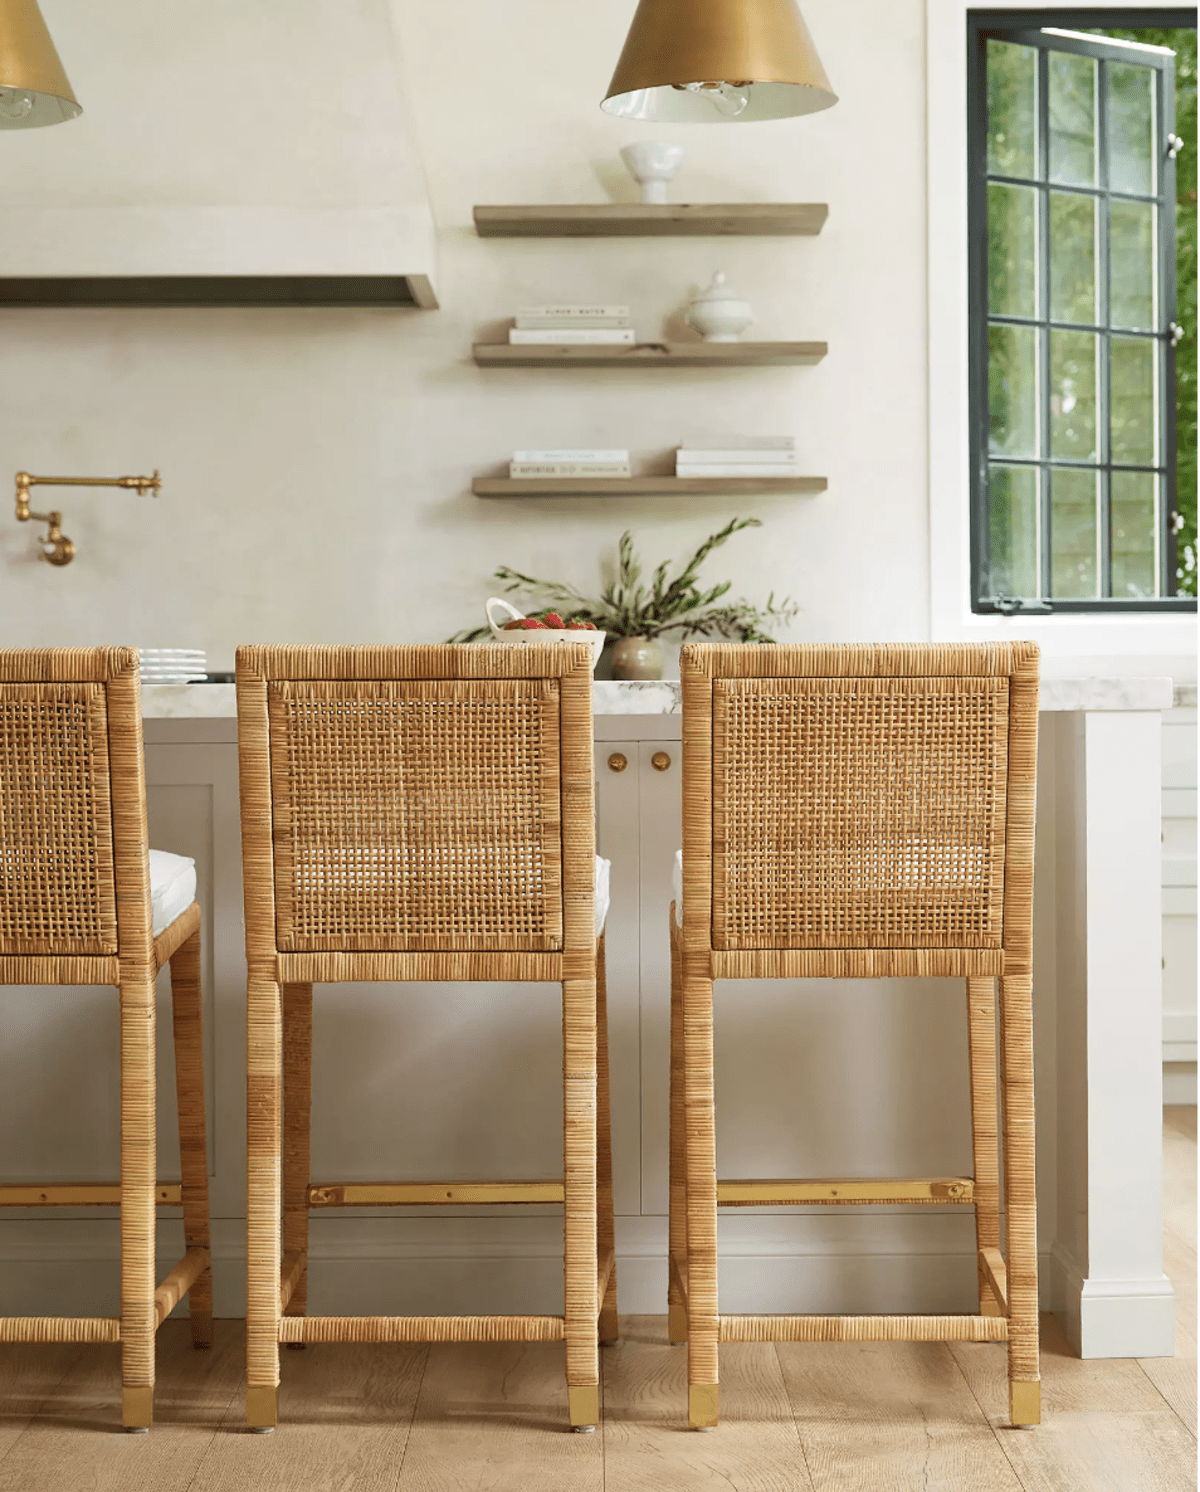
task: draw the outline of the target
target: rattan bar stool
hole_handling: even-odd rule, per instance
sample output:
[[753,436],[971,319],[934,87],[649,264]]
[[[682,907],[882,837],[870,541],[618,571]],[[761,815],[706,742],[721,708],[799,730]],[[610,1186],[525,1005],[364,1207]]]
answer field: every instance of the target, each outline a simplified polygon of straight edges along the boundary
[[[153,1414],[156,1329],[186,1294],[189,1298],[193,1344],[207,1348],[212,1342],[212,1293],[201,1020],[200,921],[192,862],[148,850],[138,654],[132,647],[77,650],[0,650],[0,985],[110,985],[120,991],[120,1184],[0,1184],[0,1207],[120,1206],[121,1304],[120,1317],[0,1317],[0,1342],[121,1342],[123,1424],[134,1431],[149,1428]],[[155,979],[170,964],[182,1182],[159,1182],[156,1177],[155,1106]],[[182,1206],[187,1253],[155,1289],[156,1206]]]
[[[574,645],[519,648],[445,646],[240,648],[236,659],[248,978],[248,1184],[247,1425],[265,1431],[276,1425],[280,1342],[565,1341],[570,1424],[593,1428],[599,1417],[598,1340],[616,1337],[616,1291],[602,932],[596,921],[591,650]],[[563,999],[564,1167],[562,1180],[350,1184],[311,1181],[309,1168],[313,983],[439,981],[559,981]],[[565,1313],[561,1316],[324,1317],[306,1315],[307,1218],[312,1207],[555,1202],[565,1210]]]
[[[1040,1422],[1031,1000],[1033,851],[1039,652],[1031,643],[1006,645],[863,647],[689,645],[682,648],[683,766],[682,918],[671,912],[670,1336],[688,1342],[689,1421],[700,1429],[717,1423],[719,1341],[1007,1340],[1011,1420],[1021,1426]],[[966,978],[975,1176],[717,1181],[713,1073],[713,981],[717,978],[852,978],[905,976]],[[930,1316],[720,1316],[717,1297],[717,1208],[788,1204],[811,1205],[921,1204],[975,1207],[979,1314]],[[1000,1217],[996,1069],[996,978],[1005,1203]]]

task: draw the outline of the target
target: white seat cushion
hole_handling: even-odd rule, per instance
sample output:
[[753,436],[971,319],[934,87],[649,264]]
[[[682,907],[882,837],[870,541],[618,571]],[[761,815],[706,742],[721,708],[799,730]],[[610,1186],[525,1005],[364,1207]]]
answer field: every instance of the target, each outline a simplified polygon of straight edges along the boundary
[[611,862],[597,855],[594,864],[594,919],[595,935],[598,939],[603,930],[610,902],[610,880]]
[[152,932],[156,938],[196,900],[197,881],[195,863],[191,858],[151,849],[149,855],[152,908]]

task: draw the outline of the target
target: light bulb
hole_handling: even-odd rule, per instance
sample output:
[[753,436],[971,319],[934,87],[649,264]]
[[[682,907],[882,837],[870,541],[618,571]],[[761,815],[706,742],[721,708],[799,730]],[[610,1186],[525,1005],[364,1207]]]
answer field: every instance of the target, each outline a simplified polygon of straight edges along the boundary
[[16,121],[29,115],[33,111],[34,101],[32,94],[26,91],[0,86],[0,118],[7,120]]
[[694,82],[682,85],[682,89],[707,99],[720,114],[726,117],[736,117],[744,112],[750,102],[750,84],[723,82]]

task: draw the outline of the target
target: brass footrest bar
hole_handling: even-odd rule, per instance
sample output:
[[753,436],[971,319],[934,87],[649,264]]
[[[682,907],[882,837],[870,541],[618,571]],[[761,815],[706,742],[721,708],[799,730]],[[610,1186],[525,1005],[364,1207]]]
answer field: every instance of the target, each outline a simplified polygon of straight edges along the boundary
[[[89,1206],[119,1206],[121,1197],[120,1183],[80,1183],[46,1185],[0,1184],[0,1207]],[[155,1200],[157,1205],[182,1206],[181,1182],[160,1183],[155,1185]]]
[[120,1341],[120,1318],[0,1317],[0,1343],[115,1343]]
[[281,1313],[285,1312],[298,1283],[302,1276],[306,1263],[306,1253],[298,1251],[285,1253],[282,1262],[279,1309]]
[[211,1263],[211,1255],[207,1248],[196,1247],[188,1250],[184,1257],[170,1272],[155,1292],[154,1303],[156,1329],[183,1298],[196,1280]]
[[975,1184],[971,1178],[938,1177],[934,1178],[853,1178],[841,1179],[719,1180],[717,1184],[718,1206],[839,1205],[874,1205],[897,1204],[956,1205],[973,1204]]
[[544,1203],[563,1203],[565,1186],[561,1180],[490,1182],[484,1181],[446,1182],[313,1184],[308,1187],[308,1204],[309,1208],[362,1206],[435,1205],[494,1205]]
[[390,1343],[435,1342],[561,1341],[565,1335],[564,1319],[558,1316],[527,1316],[337,1317],[285,1316],[280,1321],[279,1338],[281,1342],[369,1342]]
[[992,1289],[1001,1312],[1006,1316],[1008,1311],[1007,1294],[1007,1274],[1005,1261],[998,1248],[986,1247],[978,1251],[979,1266]]
[[1002,1341],[1008,1338],[1008,1318],[976,1315],[778,1316],[743,1316],[719,1317],[719,1341],[724,1342],[816,1341],[833,1342],[866,1341]]

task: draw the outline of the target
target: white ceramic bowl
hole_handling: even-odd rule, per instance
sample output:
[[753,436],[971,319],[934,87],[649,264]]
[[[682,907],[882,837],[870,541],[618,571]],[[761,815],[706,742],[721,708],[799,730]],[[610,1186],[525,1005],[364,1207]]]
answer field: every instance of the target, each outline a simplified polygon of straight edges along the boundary
[[643,204],[666,204],[666,184],[671,180],[685,156],[684,147],[674,143],[661,141],[639,141],[621,148],[620,154],[628,170],[641,187]]
[[598,630],[541,628],[505,630],[503,625],[498,625],[493,615],[493,608],[502,609],[510,620],[523,618],[523,614],[503,598],[493,597],[488,599],[485,608],[488,622],[496,641],[509,646],[545,645],[559,643],[587,643],[592,651],[592,666],[594,670],[603,649],[606,633]]

